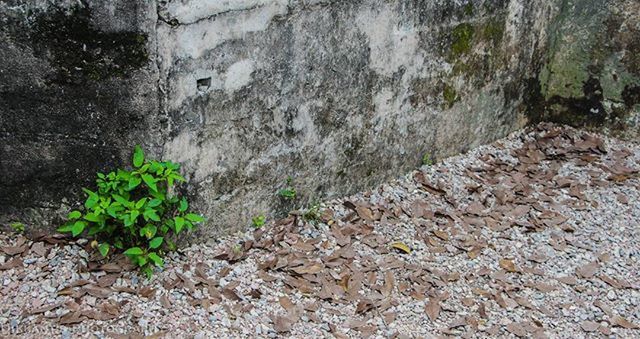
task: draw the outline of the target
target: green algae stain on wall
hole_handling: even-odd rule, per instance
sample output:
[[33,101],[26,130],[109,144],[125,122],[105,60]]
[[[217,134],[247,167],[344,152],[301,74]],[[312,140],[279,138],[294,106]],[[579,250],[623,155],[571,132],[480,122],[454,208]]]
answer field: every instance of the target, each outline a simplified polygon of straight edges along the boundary
[[68,10],[58,9],[50,13],[43,13],[37,16],[30,38],[34,41],[34,45],[46,47],[37,52],[48,56],[56,67],[57,73],[53,81],[59,83],[80,84],[88,80],[97,81],[113,77],[122,78],[129,77],[133,71],[143,67],[148,63],[149,57],[146,47],[148,38],[146,34],[135,32],[103,32],[93,27],[91,23],[91,10],[86,7],[76,6]]
[[563,0],[557,18],[549,30],[550,35],[548,61],[539,74],[541,92],[545,101],[544,113],[536,120],[550,120],[578,126],[590,126],[605,130],[621,130],[615,134],[633,137],[638,134],[640,111],[634,99],[629,99],[630,95],[640,84],[640,74],[635,66],[640,52],[640,4],[633,0],[614,1],[586,0]]
[[451,33],[452,39],[450,59],[454,60],[462,55],[468,54],[471,50],[475,29],[474,26],[469,23],[461,23],[454,28]]

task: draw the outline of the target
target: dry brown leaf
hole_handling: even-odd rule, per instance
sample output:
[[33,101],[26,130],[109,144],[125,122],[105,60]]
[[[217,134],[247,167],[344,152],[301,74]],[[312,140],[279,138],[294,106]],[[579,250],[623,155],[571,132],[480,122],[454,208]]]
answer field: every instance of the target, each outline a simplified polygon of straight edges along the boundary
[[595,275],[599,268],[599,264],[595,261],[576,269],[576,275],[582,278],[586,279],[591,278]]
[[499,260],[499,266],[508,272],[518,272],[514,262],[513,261],[509,259],[504,258]]
[[153,298],[156,292],[157,291],[149,286],[146,286],[141,288],[138,291],[138,295],[139,295],[145,298]]
[[114,291],[109,288],[104,288],[97,285],[91,284],[83,287],[82,286],[82,291],[97,298],[106,298],[110,296],[113,292]]
[[5,264],[0,265],[0,270],[8,270],[13,268],[22,267],[23,265],[23,261],[22,259],[18,257],[15,257],[9,261],[4,263]]
[[271,317],[271,318],[274,324],[274,330],[279,333],[282,333],[290,331],[293,325],[293,321],[287,317],[275,315]]
[[593,332],[597,330],[599,326],[600,325],[596,322],[590,321],[583,321],[581,324],[581,328],[586,332]]
[[45,246],[43,242],[35,242],[31,247],[31,251],[37,255],[41,257],[43,257],[47,254],[48,250]]
[[169,309],[171,309],[172,305],[172,303],[168,295],[169,294],[163,294],[160,298],[160,302],[163,307],[168,310]]
[[1,246],[0,249],[1,251],[10,256],[15,256],[13,255],[21,254],[25,251],[27,250],[28,246],[27,244],[21,244],[23,245],[15,246]]
[[292,271],[302,275],[305,274],[314,274],[322,271],[324,267],[321,263],[313,263],[309,265],[304,265],[293,268]]
[[363,206],[357,206],[356,209],[356,211],[359,217],[370,222],[375,220],[375,219],[371,210],[371,209],[368,208]]
[[228,299],[236,301],[241,300],[241,299],[236,293],[233,289],[227,288],[226,287],[221,289],[222,295],[223,295]]
[[434,230],[433,233],[435,236],[445,241],[448,241],[449,239],[449,235],[446,231],[438,230]]
[[640,328],[638,325],[632,323],[623,317],[616,315],[611,318],[612,325],[617,326],[629,329],[635,329]]
[[425,310],[427,314],[427,316],[432,320],[430,321],[435,321],[439,316],[441,310],[440,301],[438,298],[429,298],[428,302],[425,305]]
[[518,323],[512,322],[513,323],[509,323],[506,327],[507,331],[519,337],[523,337],[527,335],[527,331],[526,330],[522,325]]
[[279,298],[279,302],[282,307],[288,312],[295,308],[295,304],[286,296],[284,296]]

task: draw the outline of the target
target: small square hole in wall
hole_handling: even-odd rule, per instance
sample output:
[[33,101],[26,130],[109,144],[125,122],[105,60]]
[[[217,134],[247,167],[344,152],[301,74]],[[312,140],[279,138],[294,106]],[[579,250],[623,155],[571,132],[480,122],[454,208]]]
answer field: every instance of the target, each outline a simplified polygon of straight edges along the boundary
[[207,77],[207,78],[198,79],[197,82],[197,89],[199,92],[203,92],[207,91],[210,88],[211,84],[211,77]]

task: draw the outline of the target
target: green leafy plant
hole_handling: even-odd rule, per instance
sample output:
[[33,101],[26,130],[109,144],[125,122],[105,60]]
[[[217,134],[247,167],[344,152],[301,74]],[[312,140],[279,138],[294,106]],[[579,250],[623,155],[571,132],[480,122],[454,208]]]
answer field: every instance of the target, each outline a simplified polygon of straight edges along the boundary
[[278,191],[278,195],[283,198],[287,200],[295,200],[297,194],[295,189],[292,185],[292,178],[289,176],[286,181],[286,183],[287,187]]
[[252,218],[252,223],[255,228],[261,228],[266,222],[266,217],[263,215],[259,215]]
[[432,161],[430,153],[425,153],[422,159],[422,164],[428,166],[429,166],[433,165],[433,161]]
[[304,220],[308,222],[313,223],[317,222],[321,217],[320,208],[319,204],[315,203],[316,204],[312,204],[310,208],[309,208],[304,211],[302,216]]
[[186,181],[179,173],[180,165],[168,161],[162,162],[146,159],[140,146],[136,146],[133,155],[133,170],[118,169],[107,174],[97,173],[97,192],[82,188],[87,196],[84,206],[84,211],[76,210],[70,212],[67,217],[68,221],[58,229],[59,232],[70,233],[75,237],[84,233],[95,239],[96,246],[101,255],[105,257],[115,250],[121,251],[150,278],[153,272],[152,265],[162,267],[164,263],[162,256],[165,250],[172,250],[176,248],[174,240],[184,230],[190,231],[205,219],[200,215],[189,212],[189,205],[186,199],[175,194],[175,183]]
[[25,225],[22,223],[18,222],[14,222],[10,224],[10,226],[15,232],[20,233],[24,233],[25,231]]

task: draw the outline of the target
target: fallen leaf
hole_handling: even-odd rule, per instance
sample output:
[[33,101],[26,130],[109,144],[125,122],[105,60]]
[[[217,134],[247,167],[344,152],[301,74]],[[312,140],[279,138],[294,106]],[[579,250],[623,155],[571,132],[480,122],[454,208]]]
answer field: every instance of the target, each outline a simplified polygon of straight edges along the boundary
[[626,319],[620,316],[616,315],[611,318],[611,320],[612,324],[621,327],[629,329],[635,329],[640,328],[638,325],[632,323]]
[[0,266],[0,270],[7,270],[18,267],[22,267],[23,263],[23,260],[20,258],[16,257],[5,263],[1,265]]
[[114,291],[108,288],[104,288],[97,285],[90,284],[83,287],[82,286],[82,291],[97,298],[106,298],[110,296],[112,293]]
[[578,276],[586,279],[591,278],[595,275],[599,268],[599,264],[595,261],[576,269],[576,273]]
[[527,331],[525,329],[522,325],[518,323],[512,322],[513,323],[509,323],[506,327],[507,331],[519,337],[523,337],[527,335]]
[[359,217],[365,220],[370,221],[374,221],[374,217],[372,212],[371,209],[368,208],[363,206],[358,206],[357,208],[356,206],[356,211]]
[[286,296],[284,296],[279,298],[279,302],[282,307],[287,311],[289,311],[295,308],[295,304]]
[[500,259],[499,262],[500,267],[507,271],[508,272],[518,272],[518,271],[513,261],[509,259]]
[[118,277],[118,275],[114,274],[106,274],[97,279],[97,284],[101,287],[108,287],[113,285],[116,281]]
[[292,327],[293,323],[291,320],[283,316],[279,316],[275,315],[277,316],[272,316],[272,320],[274,324],[274,330],[277,332],[282,333],[290,331]]
[[439,316],[441,309],[441,307],[439,303],[439,299],[435,298],[429,298],[429,299],[425,306],[425,310],[427,314],[427,316],[432,320],[430,321],[435,321]]
[[0,247],[0,250],[4,252],[6,254],[10,256],[15,256],[13,255],[21,254],[25,251],[26,251],[28,247],[27,243],[22,245],[16,246],[4,246]]
[[374,306],[373,302],[365,299],[366,300],[362,300],[357,304],[356,309],[356,314],[361,314],[365,313],[373,308]]
[[581,328],[586,332],[593,332],[597,330],[599,326],[600,325],[596,322],[590,321],[583,321],[581,324]]
[[222,294],[228,299],[236,301],[241,300],[241,299],[232,289],[228,288],[222,288]]
[[64,302],[60,302],[56,303],[40,307],[32,310],[28,312],[28,313],[32,315],[46,312],[54,309],[60,307],[63,303]]
[[149,286],[145,286],[138,290],[138,295],[139,295],[145,298],[153,298],[153,297],[155,294],[156,290],[152,288]]
[[166,309],[170,309],[172,305],[171,301],[168,296],[167,294],[163,294],[160,298],[160,302],[162,306]]
[[408,254],[412,253],[411,252],[411,249],[405,244],[401,242],[394,242],[390,244],[391,247],[399,250]]
[[47,253],[47,249],[44,244],[43,242],[35,242],[31,247],[31,251],[37,255],[41,257],[45,256]]

